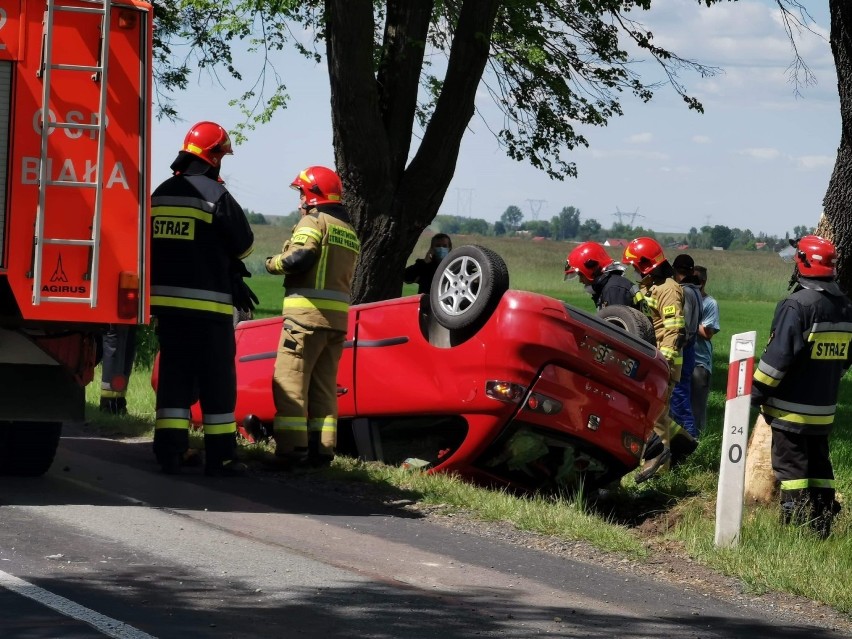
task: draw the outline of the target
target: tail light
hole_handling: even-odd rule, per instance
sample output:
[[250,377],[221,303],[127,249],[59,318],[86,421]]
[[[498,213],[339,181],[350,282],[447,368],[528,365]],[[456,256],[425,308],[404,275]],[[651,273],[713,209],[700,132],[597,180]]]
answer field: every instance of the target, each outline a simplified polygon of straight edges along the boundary
[[118,318],[127,319],[135,318],[138,314],[139,298],[139,279],[138,274],[131,272],[121,272],[119,278],[119,283],[117,303]]
[[494,380],[486,381],[486,395],[492,398],[509,403],[516,403],[520,402],[526,392],[526,388],[518,384],[502,381]]

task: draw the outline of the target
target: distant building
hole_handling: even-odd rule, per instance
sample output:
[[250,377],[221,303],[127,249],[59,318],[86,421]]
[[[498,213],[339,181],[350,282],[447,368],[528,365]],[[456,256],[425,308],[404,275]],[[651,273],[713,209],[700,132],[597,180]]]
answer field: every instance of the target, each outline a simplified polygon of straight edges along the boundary
[[623,248],[628,246],[629,241],[624,239],[608,238],[603,242],[603,246],[608,247],[618,247]]

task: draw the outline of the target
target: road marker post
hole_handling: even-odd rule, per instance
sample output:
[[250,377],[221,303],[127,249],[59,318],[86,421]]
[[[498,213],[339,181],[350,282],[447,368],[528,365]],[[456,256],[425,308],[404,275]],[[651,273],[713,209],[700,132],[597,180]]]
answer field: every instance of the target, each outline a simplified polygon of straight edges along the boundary
[[756,336],[756,331],[734,334],[731,339],[726,405],[723,426],[722,450],[718,485],[716,511],[715,546],[720,547],[732,547],[737,545],[741,527],[744,501],[745,463],[749,429],[750,397],[753,373]]

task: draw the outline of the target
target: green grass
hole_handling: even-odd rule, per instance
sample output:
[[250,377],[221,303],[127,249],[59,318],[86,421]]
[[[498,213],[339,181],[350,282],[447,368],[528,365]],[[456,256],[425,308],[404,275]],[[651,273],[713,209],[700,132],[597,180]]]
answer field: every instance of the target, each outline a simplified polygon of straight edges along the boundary
[[[758,356],[766,342],[775,304],[785,295],[792,267],[772,253],[690,251],[696,262],[709,268],[708,290],[719,302],[722,331],[714,338],[715,358],[708,412],[708,426],[697,451],[680,469],[638,487],[627,476],[604,503],[589,504],[582,501],[543,496],[525,497],[469,485],[455,477],[431,475],[348,459],[338,459],[328,474],[337,479],[391,486],[426,504],[439,504],[450,512],[459,508],[485,520],[510,522],[521,529],[589,542],[600,548],[640,558],[648,554],[635,526],[648,517],[657,516],[659,536],[679,542],[695,560],[741,579],[752,591],[785,591],[823,602],[845,612],[852,612],[852,503],[839,515],[832,538],[820,542],[808,531],[780,527],[776,507],[751,509],[746,513],[739,546],[721,550],[714,547],[715,501],[731,335],[755,329],[758,334]],[[455,236],[454,245],[479,244],[495,250],[507,261],[512,288],[542,292],[591,311],[593,304],[577,282],[563,282],[564,259],[573,245],[563,242]],[[101,430],[114,436],[151,436],[155,401],[149,383],[150,369],[142,368],[131,376],[128,400],[130,415],[122,418],[103,417],[97,410],[98,384],[87,387],[88,416]],[[281,308],[281,278],[265,274],[263,258],[279,251],[288,230],[272,227],[256,227],[256,249],[247,262],[254,275],[249,282],[261,300],[258,316],[279,315]],[[852,422],[852,381],[844,378],[831,445],[839,493],[852,496],[852,430],[843,426]],[[254,446],[244,448],[249,458],[268,453],[268,447]],[[425,253],[427,241],[422,238],[413,255]],[[411,294],[415,288],[409,285],[403,292]]]

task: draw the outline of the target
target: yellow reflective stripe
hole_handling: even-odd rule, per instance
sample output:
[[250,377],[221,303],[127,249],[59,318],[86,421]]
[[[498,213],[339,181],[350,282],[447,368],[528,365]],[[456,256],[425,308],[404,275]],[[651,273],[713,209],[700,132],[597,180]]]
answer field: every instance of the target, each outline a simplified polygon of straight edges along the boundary
[[673,359],[677,358],[678,350],[667,347],[659,347],[661,352],[666,359]]
[[803,425],[828,425],[833,424],[834,419],[834,415],[809,415],[792,412],[778,409],[770,406],[764,405],[761,410],[765,414],[785,421],[791,423]]
[[758,382],[771,387],[775,387],[779,385],[781,380],[776,379],[764,373],[758,369],[754,373],[754,381]]
[[219,313],[229,315],[233,315],[233,305],[210,301],[162,296],[152,296],[149,303],[153,306],[159,306],[175,308],[181,308]]
[[322,235],[320,231],[311,227],[300,227],[294,230],[292,242],[298,244],[305,244],[307,239],[313,239],[319,243],[322,241]]
[[165,418],[167,419],[156,419],[155,424],[155,430],[170,429],[185,430],[189,429],[189,419]]
[[213,435],[228,434],[236,432],[236,422],[229,422],[231,423],[217,424],[203,424],[203,431],[205,435]]
[[243,259],[248,256],[252,253],[254,249],[254,245],[251,245],[246,251],[238,256],[238,259],[242,260]]
[[328,263],[329,255],[330,252],[327,246],[321,248],[319,262],[317,266],[316,276],[314,285],[316,289],[324,289]]
[[647,296],[644,296],[649,308],[653,309],[657,309],[659,305],[658,301],[656,298],[649,296],[645,295]]
[[103,389],[100,394],[101,398],[121,398],[126,397],[126,391],[115,391]]
[[311,299],[303,297],[285,297],[283,304],[283,309],[309,308],[312,309],[348,312],[349,304],[345,302],[322,299]]
[[780,482],[780,486],[781,490],[789,491],[792,490],[800,490],[808,488],[835,488],[836,484],[835,480],[827,479],[807,479],[786,480]]
[[156,206],[151,209],[151,217],[154,218],[164,216],[174,217],[193,218],[208,223],[212,223],[213,219],[213,214],[197,209],[188,207],[166,206]]
[[337,429],[337,419],[333,417],[327,417],[308,420],[308,429],[313,432],[335,432]]
[[276,416],[273,421],[273,429],[275,432],[292,431],[302,431],[307,429],[307,419],[303,417],[298,417]]

